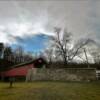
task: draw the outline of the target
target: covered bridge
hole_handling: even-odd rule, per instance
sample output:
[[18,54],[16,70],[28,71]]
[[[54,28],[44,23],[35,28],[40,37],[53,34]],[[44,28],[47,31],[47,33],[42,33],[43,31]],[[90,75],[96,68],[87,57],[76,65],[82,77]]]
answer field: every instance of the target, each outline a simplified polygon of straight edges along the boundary
[[44,66],[46,66],[46,61],[42,58],[38,58],[38,59],[28,62],[20,64],[13,66],[8,70],[7,70],[0,72],[0,75],[1,79],[5,80],[6,81],[10,80],[9,79],[9,78],[14,77],[16,77],[16,79],[25,79],[26,76],[29,69],[36,68],[40,68]]

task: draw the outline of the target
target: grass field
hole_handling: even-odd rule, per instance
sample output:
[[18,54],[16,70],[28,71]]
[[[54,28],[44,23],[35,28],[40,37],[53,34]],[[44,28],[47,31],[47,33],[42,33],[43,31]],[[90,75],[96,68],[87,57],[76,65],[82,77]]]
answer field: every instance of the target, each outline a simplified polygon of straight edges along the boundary
[[9,84],[7,83],[0,83],[0,100],[100,100],[100,82],[91,82],[85,83],[87,82],[82,83],[81,81],[81,83],[77,82],[35,82],[31,83],[14,83],[14,84],[13,88],[9,88]]

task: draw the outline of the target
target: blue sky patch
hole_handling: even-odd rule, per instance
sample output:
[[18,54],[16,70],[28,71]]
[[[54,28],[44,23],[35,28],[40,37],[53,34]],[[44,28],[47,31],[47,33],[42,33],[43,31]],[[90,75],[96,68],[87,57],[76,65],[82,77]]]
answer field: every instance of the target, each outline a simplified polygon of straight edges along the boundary
[[[49,36],[42,34],[37,34],[39,35],[30,36],[22,38],[20,37],[16,37],[16,41],[18,42],[19,46],[21,46],[26,50],[24,51],[38,52],[46,48],[46,47],[45,43],[48,42],[49,38]],[[15,48],[16,48],[17,44],[12,44],[12,47]]]

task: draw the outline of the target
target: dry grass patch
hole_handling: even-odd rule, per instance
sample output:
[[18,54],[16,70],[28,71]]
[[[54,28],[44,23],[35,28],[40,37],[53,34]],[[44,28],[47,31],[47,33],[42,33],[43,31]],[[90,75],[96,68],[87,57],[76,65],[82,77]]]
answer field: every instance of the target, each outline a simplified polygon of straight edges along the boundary
[[44,82],[40,81],[42,82],[25,83],[14,83],[14,87],[13,88],[9,88],[8,89],[9,85],[8,83],[0,83],[0,100],[100,100],[100,82],[79,83],[80,82]]

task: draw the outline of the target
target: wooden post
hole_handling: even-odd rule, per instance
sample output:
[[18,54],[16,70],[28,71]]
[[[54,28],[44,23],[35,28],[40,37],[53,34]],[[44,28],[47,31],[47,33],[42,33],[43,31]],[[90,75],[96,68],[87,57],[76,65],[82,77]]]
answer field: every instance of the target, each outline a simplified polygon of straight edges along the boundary
[[9,88],[12,88],[13,87],[13,83],[14,79],[12,77],[9,79],[10,85],[9,83]]

